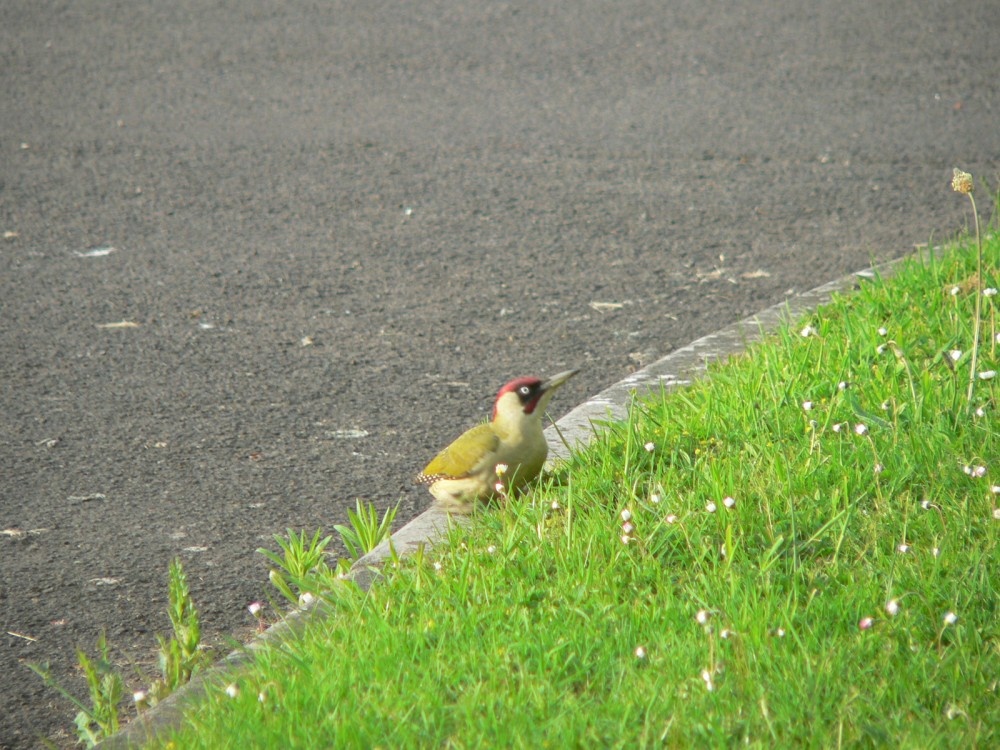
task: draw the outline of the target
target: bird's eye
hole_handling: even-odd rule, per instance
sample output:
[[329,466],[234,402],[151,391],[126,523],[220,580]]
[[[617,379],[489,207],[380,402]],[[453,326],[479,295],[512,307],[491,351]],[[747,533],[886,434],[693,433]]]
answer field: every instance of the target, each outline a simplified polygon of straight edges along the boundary
[[523,386],[519,388],[519,392],[522,396],[526,396],[530,395],[531,391],[531,389],[527,386]]

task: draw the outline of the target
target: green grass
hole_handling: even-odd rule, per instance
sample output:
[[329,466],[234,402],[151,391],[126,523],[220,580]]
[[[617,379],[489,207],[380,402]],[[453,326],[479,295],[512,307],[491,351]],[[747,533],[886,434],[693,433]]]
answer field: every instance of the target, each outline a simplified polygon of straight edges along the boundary
[[[976,251],[964,246],[942,259],[908,263],[891,280],[871,282],[721,366],[692,387],[636,403],[628,423],[604,425],[601,437],[527,497],[480,516],[469,530],[453,529],[448,542],[402,562],[366,594],[344,586],[329,595],[335,616],[311,626],[303,637],[257,655],[254,668],[231,677],[232,698],[220,682],[167,744],[175,748],[458,747],[1000,747],[1000,521],[997,516],[1000,450],[996,429],[996,379],[976,379],[972,404],[967,399],[976,292]],[[996,350],[995,297],[984,298],[979,371],[1000,369]],[[987,242],[984,286],[996,288],[1000,241]]]

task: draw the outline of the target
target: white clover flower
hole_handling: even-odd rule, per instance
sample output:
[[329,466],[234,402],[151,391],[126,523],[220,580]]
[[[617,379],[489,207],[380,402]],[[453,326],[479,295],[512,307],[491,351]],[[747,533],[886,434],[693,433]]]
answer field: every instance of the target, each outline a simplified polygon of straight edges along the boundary
[[885,606],[886,611],[889,615],[894,617],[898,614],[900,610],[900,606],[898,600],[894,599],[890,599]]
[[704,625],[709,621],[711,614],[708,610],[704,609],[700,609],[696,612],[695,619],[699,624]]
[[813,402],[807,400],[802,403],[802,406],[803,410],[808,411],[812,410],[813,406]]
[[962,356],[963,352],[961,350],[956,349],[949,351],[949,357],[953,360],[951,361],[957,362]]
[[958,616],[952,611],[948,611],[944,616],[943,621],[945,625],[951,625],[958,621]]
[[978,373],[979,379],[986,380],[993,379],[997,374],[995,370],[986,370]]
[[631,520],[632,516],[630,509],[623,509],[620,514],[620,516],[623,522],[627,522]]
[[864,630],[868,630],[873,626],[874,622],[873,617],[863,617],[858,624],[859,629]]
[[711,673],[707,669],[702,671],[701,676],[706,685],[706,689],[710,692],[714,690],[714,685],[712,680]]
[[648,452],[653,452],[655,449],[655,443],[651,442],[647,442],[644,446],[644,449]]
[[716,513],[717,507],[714,501],[709,501],[706,505],[706,509],[708,513]]
[[235,698],[239,695],[239,690],[238,686],[234,683],[230,683],[225,689],[225,693],[231,698]]
[[911,550],[911,546],[905,542],[898,545],[897,550],[900,554],[905,554]]
[[863,435],[867,434],[868,430],[867,426],[862,423],[857,423],[854,428],[854,432],[858,435]]
[[634,652],[635,657],[641,661],[646,659],[647,655],[646,649],[642,646],[637,646]]
[[723,499],[723,505],[727,508],[732,508],[736,505],[736,501],[732,496],[728,496]]
[[881,336],[886,336],[888,332],[886,328],[885,327],[882,327],[878,328],[878,334]]

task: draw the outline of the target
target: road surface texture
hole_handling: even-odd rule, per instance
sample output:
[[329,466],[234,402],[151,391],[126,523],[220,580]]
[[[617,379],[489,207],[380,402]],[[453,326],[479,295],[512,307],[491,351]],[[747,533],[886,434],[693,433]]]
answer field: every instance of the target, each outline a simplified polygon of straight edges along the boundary
[[430,497],[410,479],[440,447],[486,414],[495,390],[510,376],[583,368],[552,404],[554,415],[674,348],[799,291],[952,234],[968,224],[968,201],[948,189],[953,166],[996,184],[1000,152],[1000,14],[993,3],[774,0],[749,4],[699,0],[550,3],[434,0],[418,3],[250,0],[91,3],[9,0],[0,5],[0,531],[0,747],[71,746],[74,708],[25,666],[45,661],[69,691],[86,696],[73,652],[106,632],[117,663],[136,690],[155,677],[156,633],[167,633],[167,563],[182,560],[211,645],[253,629],[246,603],[273,596],[261,547],[287,528],[332,530],[358,498],[399,508],[400,523],[422,511]]

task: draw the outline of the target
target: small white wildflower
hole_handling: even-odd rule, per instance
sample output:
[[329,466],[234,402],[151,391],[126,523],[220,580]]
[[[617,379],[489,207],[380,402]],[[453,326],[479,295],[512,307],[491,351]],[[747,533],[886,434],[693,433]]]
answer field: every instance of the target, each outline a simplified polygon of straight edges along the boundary
[[885,352],[887,347],[883,344],[879,344],[876,348],[876,353],[881,355]]
[[724,559],[727,555],[726,546],[723,542],[720,546],[719,554],[720,552],[720,557]]
[[701,676],[706,685],[706,689],[710,692],[714,690],[714,685],[711,677],[711,673],[707,669],[702,671]]
[[711,615],[709,611],[705,609],[699,609],[697,612],[695,617],[697,622],[702,625],[706,625]]
[[949,357],[953,360],[951,361],[957,362],[962,357],[963,351],[955,349],[950,351],[949,352]]
[[943,621],[945,625],[951,625],[958,621],[958,616],[952,611],[948,611],[944,616]]
[[960,287],[956,285],[951,288],[950,291],[951,296],[956,296],[958,295],[960,291]]
[[831,426],[831,428],[835,433],[839,433],[844,425],[841,423],[836,423]]
[[994,494],[1000,494],[1000,485],[992,485],[990,488],[991,493]]
[[781,638],[785,636],[786,632],[783,628],[779,627],[774,632],[775,636]]
[[891,616],[896,616],[900,610],[900,606],[898,600],[894,599],[890,599],[885,606],[886,612]]
[[647,654],[646,649],[642,646],[637,646],[634,652],[635,657],[641,661],[646,659]]
[[801,337],[807,337],[811,336],[815,333],[815,329],[810,325],[806,325],[800,332]]
[[303,592],[298,599],[300,606],[307,606],[315,601],[315,597],[312,593],[308,592]]
[[996,520],[1000,520],[1000,507],[996,507],[995,509],[994,507],[992,514],[994,519]]
[[854,428],[854,432],[858,435],[864,435],[869,431],[866,425],[862,423],[857,423]]
[[665,521],[669,524],[674,524],[678,520],[678,516],[674,514],[668,514],[665,519]]
[[891,405],[889,401],[883,401],[881,405],[881,409],[884,411],[888,411],[889,410]]
[[629,521],[623,524],[622,529],[625,534],[631,535],[635,530],[635,525]]
[[561,509],[561,507],[558,501],[557,500],[553,500],[551,504],[551,508],[553,511],[557,511]]
[[650,497],[650,502],[654,504],[658,504],[661,500],[660,495],[654,493]]
[[974,413],[977,417],[981,417],[985,416],[985,411],[983,407],[977,407]]
[[730,496],[728,496],[723,499],[723,505],[727,508],[732,508],[735,506],[736,502],[734,498]]
[[984,465],[978,465],[970,467],[969,473],[972,477],[976,478],[980,478],[986,475],[987,469]]
[[995,378],[997,374],[995,370],[986,370],[978,373],[978,377],[983,380],[987,380]]
[[940,555],[941,551],[939,547],[935,547],[931,549],[932,555],[932,556],[936,558]]
[[928,510],[933,507],[932,503],[928,499],[924,499],[921,503],[921,507],[926,510]]
[[886,328],[885,327],[882,327],[878,328],[878,334],[881,336],[886,336],[888,332]]
[[906,543],[902,543],[897,546],[897,551],[902,554],[906,554],[911,548],[909,544]]
[[644,445],[644,449],[648,452],[653,452],[655,449],[655,444],[652,442],[648,442]]
[[707,512],[712,513],[716,513],[717,507],[714,501],[709,501],[706,506]]
[[733,636],[733,632],[727,628],[722,630],[721,630],[719,635],[723,639],[728,639]]
[[488,554],[493,555],[497,552],[497,549],[495,545],[489,545],[486,550]]
[[147,697],[147,692],[144,690],[138,690],[133,693],[133,702],[136,704],[140,704],[145,702]]
[[849,385],[847,381],[840,381],[838,384],[838,390],[842,391],[847,389]]
[[989,297],[997,296],[998,292],[997,288],[989,287],[983,290],[984,296]]
[[873,617],[864,617],[859,621],[858,625],[859,629],[864,630],[868,630],[873,626],[874,622]]
[[254,601],[249,604],[247,608],[249,612],[252,616],[257,617],[260,613],[264,605],[259,601]]
[[632,538],[627,534],[623,534],[621,537],[621,541],[624,545],[628,545],[631,542]]
[[499,477],[503,476],[507,472],[508,468],[509,468],[507,464],[503,463],[498,463],[495,468],[495,474]]
[[884,470],[884,465],[880,463],[876,463],[873,468],[874,473],[877,474],[881,474]]
[[226,694],[231,698],[236,698],[239,693],[239,687],[234,683],[230,683],[225,689]]
[[436,561],[433,563],[433,567],[435,571],[440,571],[444,568],[443,567],[442,563],[440,561]]
[[258,702],[263,704],[266,700],[266,696],[263,690],[258,693]]
[[632,516],[630,509],[625,509],[621,511],[620,516],[623,522],[627,522],[631,520]]
[[802,406],[803,410],[808,411],[812,410],[813,406],[813,402],[807,400],[802,403]]
[[1000,333],[998,333],[995,335],[995,339],[996,343],[1000,343]]
[[495,491],[502,496],[506,491],[505,485],[501,481],[497,481],[494,487]]

